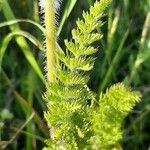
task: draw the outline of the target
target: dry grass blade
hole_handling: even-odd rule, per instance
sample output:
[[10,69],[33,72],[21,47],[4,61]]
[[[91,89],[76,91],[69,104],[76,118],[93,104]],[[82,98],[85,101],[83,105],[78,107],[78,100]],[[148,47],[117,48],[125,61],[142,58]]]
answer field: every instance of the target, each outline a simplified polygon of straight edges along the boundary
[[[27,114],[28,110],[29,112],[30,107],[27,101],[27,100],[24,99],[14,88],[11,82],[4,71],[2,71],[2,74],[4,78],[5,79],[7,84],[11,87],[12,87],[13,93],[16,98],[16,99],[21,106],[25,114]],[[32,113],[34,113],[34,119],[37,124],[38,125],[40,129],[43,133],[45,136],[46,137],[48,137],[48,133],[47,130],[48,130],[45,124],[38,114],[34,108],[32,108]]]
[[[20,132],[20,133],[28,136],[32,138],[34,138],[44,143],[45,139],[45,138],[42,137],[34,134],[32,134],[23,130],[21,131]],[[12,127],[11,128],[12,130],[17,131],[18,131],[18,128]]]
[[18,134],[19,136],[20,133],[23,129],[30,121],[31,119],[32,121],[32,117],[33,118],[35,114],[33,112],[23,125],[19,128],[15,134],[16,135],[12,135],[14,136],[7,142],[2,146],[2,150],[5,149],[6,149],[6,147],[14,141]]

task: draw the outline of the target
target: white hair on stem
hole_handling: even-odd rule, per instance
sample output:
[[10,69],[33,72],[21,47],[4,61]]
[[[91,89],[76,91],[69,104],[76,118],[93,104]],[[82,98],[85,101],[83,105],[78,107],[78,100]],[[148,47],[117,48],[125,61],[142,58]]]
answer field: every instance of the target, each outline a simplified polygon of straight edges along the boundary
[[61,1],[62,0],[40,0],[39,2],[40,8],[41,6],[41,11],[43,22],[43,24],[45,28],[45,43],[46,55],[45,53],[46,59],[46,67],[45,71],[48,73],[46,73],[47,79],[49,82],[56,82],[56,76],[55,78],[56,70],[56,64],[57,66],[56,57],[56,49],[57,51],[56,42],[57,41],[56,34],[56,26],[58,25],[57,21],[58,17],[58,12],[60,7]]
[[[55,13],[58,14],[59,8],[60,10],[60,6],[62,2],[62,0],[53,0],[54,2]],[[41,13],[43,13],[43,9],[45,8],[45,0],[39,0],[39,5],[41,8]]]
[[[59,19],[59,13],[60,7],[62,3],[63,0],[48,0],[53,2],[53,5],[55,13],[55,23],[56,29],[59,25],[58,21]],[[41,17],[41,24],[45,29],[45,22],[44,21],[45,17],[45,13],[44,8],[45,10],[45,4],[46,0],[39,0],[40,11]]]

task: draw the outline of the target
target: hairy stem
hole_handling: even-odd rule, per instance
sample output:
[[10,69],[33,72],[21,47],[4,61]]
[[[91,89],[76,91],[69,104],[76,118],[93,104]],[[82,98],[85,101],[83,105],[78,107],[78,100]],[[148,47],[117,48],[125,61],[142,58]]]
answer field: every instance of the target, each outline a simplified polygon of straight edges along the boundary
[[45,19],[46,35],[46,49],[47,65],[47,78],[49,82],[55,82],[55,77],[56,61],[56,55],[55,53],[56,49],[56,45],[55,28],[55,19],[54,4],[53,0],[45,0],[45,9],[44,7],[45,15]]

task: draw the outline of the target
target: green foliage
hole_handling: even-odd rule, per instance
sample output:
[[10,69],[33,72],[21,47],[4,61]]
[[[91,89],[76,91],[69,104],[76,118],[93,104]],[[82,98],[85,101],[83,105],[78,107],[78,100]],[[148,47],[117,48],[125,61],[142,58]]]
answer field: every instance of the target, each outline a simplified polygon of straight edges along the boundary
[[50,139],[47,140],[47,149],[45,146],[44,150],[53,149],[53,150],[62,149],[70,150],[85,149],[110,149],[118,143],[122,136],[121,126],[122,122],[129,112],[135,105],[139,100],[140,94],[136,92],[133,92],[122,84],[120,83],[113,86],[103,95],[102,93],[99,100],[99,95],[97,95],[88,88],[87,84],[89,77],[89,72],[93,67],[95,59],[94,55],[99,50],[95,46],[94,48],[93,43],[102,39],[102,33],[98,32],[103,23],[101,22],[101,18],[103,17],[106,7],[110,4],[110,0],[103,0],[95,2],[94,6],[91,6],[89,11],[83,13],[83,19],[78,19],[76,23],[78,28],[72,30],[72,40],[65,40],[66,50],[65,52],[59,51],[57,53],[57,57],[59,60],[56,73],[57,82],[47,84],[47,92],[44,94],[44,98],[47,103],[48,110],[46,111],[44,115],[50,129]]
[[[24,54],[26,58],[31,65],[35,71],[44,82],[44,78],[40,68],[39,67],[39,66],[36,61],[31,51],[30,52],[30,48],[27,42],[24,37],[19,37],[21,36],[17,37],[16,36],[16,41],[19,46]],[[15,32],[13,33],[8,36],[7,35],[3,42],[2,49],[0,49],[0,66],[1,68],[2,59],[6,49],[9,42],[12,38],[14,35],[12,34],[19,34],[16,32],[19,32],[21,30],[19,25],[17,24],[12,24],[14,25],[10,25],[9,27],[12,32]],[[0,0],[0,1],[2,4],[2,6],[3,12],[8,21],[15,19],[15,17],[12,11],[11,10],[10,6],[8,4],[7,0],[6,1]],[[21,34],[24,36],[25,34],[28,38],[30,36],[25,33]]]
[[105,94],[100,97],[98,110],[93,113],[92,124],[95,135],[92,139],[93,140],[92,142],[100,148],[103,149],[110,149],[109,145],[113,145],[116,143],[122,138],[122,134],[121,127],[123,121],[131,109],[135,106],[136,102],[139,102],[140,95],[138,92],[134,92],[129,89],[129,88],[124,86],[122,83],[117,83],[119,84],[114,85],[108,90],[107,90]]
[[[89,72],[80,71],[76,72],[71,71],[65,66],[66,69],[62,70],[61,65],[58,65],[57,74],[57,79],[65,91],[68,92],[69,88],[67,90],[63,87],[70,87],[76,85],[86,85],[88,81],[88,87],[92,90],[100,93],[109,87],[114,83],[120,82],[125,79],[127,85],[131,84],[134,89],[138,89],[142,94],[142,101],[127,115],[122,124],[123,133],[120,142],[114,149],[135,150],[145,150],[150,149],[150,136],[149,132],[150,128],[150,121],[149,117],[150,113],[150,77],[150,37],[149,8],[150,0],[113,0],[108,10],[108,16],[105,16],[101,19],[104,21],[108,20],[104,27],[94,31],[96,33],[102,31],[104,39],[89,45],[95,49],[85,52],[86,47],[82,49],[82,53],[88,57],[97,57],[92,72],[88,77]],[[41,150],[44,145],[45,138],[48,138],[49,133],[43,118],[43,112],[46,108],[45,103],[41,98],[44,86],[42,82],[38,69],[42,70],[43,62],[40,49],[43,41],[43,36],[45,33],[45,28],[40,25],[38,0],[24,0],[20,1],[16,0],[0,0],[0,52],[2,64],[0,74],[0,145],[0,149],[5,149],[18,150],[23,149],[27,150],[32,149]],[[59,36],[57,45],[59,49],[64,49],[66,56],[69,52],[65,50],[65,44],[70,43],[70,39],[63,42],[63,39],[67,39],[71,37],[71,32],[70,32],[75,25],[75,20],[81,15],[83,10],[87,10],[96,0],[62,0],[62,4],[57,18],[58,26],[56,35]],[[89,119],[93,121],[94,112],[97,114],[99,102],[99,94],[97,96],[91,92],[92,98],[88,98],[87,103],[89,106],[93,106],[91,115]],[[76,98],[76,90],[67,94],[66,96],[62,91],[60,99],[60,95],[53,100],[59,101],[66,100],[65,95],[69,102],[69,94]],[[7,110],[12,113],[14,119],[2,119],[3,110]],[[67,48],[72,55],[76,55],[78,58],[79,52],[75,49]],[[32,120],[26,124],[26,121],[33,113],[35,114]],[[76,128],[81,138],[84,135],[80,128]],[[53,148],[46,147],[49,149],[58,149],[58,145],[53,144]],[[18,40],[21,37],[25,38],[26,43]],[[51,98],[46,98],[47,102],[51,105]],[[94,149],[90,144],[90,146],[86,145],[88,149]],[[46,144],[54,142],[47,140]],[[24,129],[20,130],[21,129],[25,122],[25,126]],[[92,143],[92,139],[93,135],[91,135],[90,143]],[[110,135],[106,137],[111,137],[111,130],[109,130]],[[93,99],[92,104],[90,103],[90,99]],[[93,126],[89,127],[90,130],[94,128]],[[71,39],[73,45],[75,40]],[[75,141],[72,137],[72,143]],[[32,73],[34,67],[35,72]],[[6,113],[6,117],[10,116]],[[33,54],[28,55],[28,52]],[[49,129],[54,131],[54,128]],[[1,53],[3,50],[5,53]]]

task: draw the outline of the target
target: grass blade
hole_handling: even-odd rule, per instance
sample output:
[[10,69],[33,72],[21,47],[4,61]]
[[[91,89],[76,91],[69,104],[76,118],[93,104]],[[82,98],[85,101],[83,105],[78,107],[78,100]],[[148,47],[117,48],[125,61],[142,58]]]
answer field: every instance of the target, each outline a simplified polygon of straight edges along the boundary
[[45,33],[45,29],[39,24],[29,19],[13,19],[15,20],[8,21],[1,23],[0,24],[0,28],[8,26],[19,23],[29,23],[35,26],[44,34]]
[[[37,78],[36,80],[36,75],[33,71],[33,70],[30,69],[28,74],[26,82],[27,82],[27,83],[28,99],[27,97],[28,101],[29,107],[27,114],[26,115],[26,120],[32,113],[33,101],[34,97],[34,93],[36,89],[36,84]],[[32,150],[32,146],[34,140],[35,141],[34,135],[33,137],[26,135],[26,149],[28,150]],[[27,133],[33,133],[33,129],[34,123],[35,122],[31,121],[27,124],[26,129]]]
[[[30,50],[30,48],[24,37],[17,37],[15,38],[18,45],[26,57],[28,61],[31,65],[41,80],[44,82],[44,77],[40,68],[39,69],[39,64],[38,66],[37,62],[34,57]],[[0,0],[0,1],[2,4],[2,9],[6,19],[9,21],[11,20],[15,20],[16,19],[7,1],[8,0]],[[18,24],[12,24],[14,25],[10,25],[9,27],[12,32],[16,31],[20,31],[21,30]]]
[[5,149],[6,149],[7,146],[12,143],[17,136],[21,131],[21,129],[22,131],[24,127],[31,121],[34,116],[34,114],[33,112],[23,125],[19,128],[15,134],[16,135],[12,135],[14,136],[7,142],[6,143],[6,144],[2,146],[2,150]]
[[[150,53],[149,48],[145,47],[147,48],[144,50],[144,46],[146,39],[146,35],[147,37],[148,32],[150,29],[150,10],[147,14],[147,15],[143,28],[142,32],[141,37],[140,43],[139,50],[138,54],[134,63],[131,71],[129,75],[125,78],[125,82],[126,84],[130,84],[132,80],[136,74],[138,69],[141,65],[143,63],[150,58]],[[150,43],[150,40],[149,41]]]
[[59,36],[63,27],[65,22],[69,16],[75,5],[77,1],[78,0],[69,0],[71,1],[67,1],[67,2],[64,13],[63,14],[62,18],[59,25],[57,33],[57,38]]
[[124,35],[122,40],[121,41],[121,42],[119,46],[113,59],[109,67],[103,80],[101,85],[100,86],[98,90],[98,96],[99,96],[101,92],[105,87],[108,82],[109,81],[113,71],[115,70],[113,70],[115,66],[118,62],[120,58],[120,54],[122,50],[124,44],[127,38],[129,33],[129,28]]
[[[2,70],[2,74],[7,84],[11,87],[12,87],[13,93],[16,99],[20,105],[23,110],[26,115],[27,113],[28,112],[30,107],[27,100],[24,99],[14,88],[10,80],[7,76],[5,72]],[[46,137],[48,137],[48,133],[47,130],[48,130],[45,124],[38,114],[34,108],[32,108],[32,112],[34,112],[35,116],[34,114],[34,119],[37,124],[41,130],[42,132],[45,136]]]
[[[15,31],[17,32],[12,32],[7,35],[4,39],[2,43],[2,45],[0,51],[0,69],[1,71],[2,62],[4,55],[7,49],[8,45],[12,39],[14,37],[18,36],[22,36],[26,38],[32,43],[36,46],[37,46],[42,52],[44,48],[43,47],[41,43],[33,36],[29,33],[24,31]],[[30,49],[26,49],[28,50],[24,51],[26,59],[30,61],[31,61],[32,65],[35,66],[33,57],[32,56],[32,52],[31,54]]]

